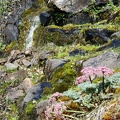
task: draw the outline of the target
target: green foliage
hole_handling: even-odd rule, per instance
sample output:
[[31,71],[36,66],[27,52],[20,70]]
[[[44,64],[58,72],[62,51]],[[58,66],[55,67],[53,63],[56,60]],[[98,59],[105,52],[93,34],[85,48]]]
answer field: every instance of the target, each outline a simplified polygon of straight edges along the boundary
[[16,105],[16,104],[11,103],[9,106],[10,110],[9,108],[10,111],[8,112],[10,113],[6,112],[4,117],[8,120],[18,120],[19,118],[19,110],[17,106]]
[[80,95],[80,92],[78,92],[73,90],[69,90],[62,93],[64,94],[62,95],[67,96],[75,100],[79,99]]
[[8,83],[4,82],[3,82],[1,87],[0,90],[0,94],[4,94],[6,91],[7,86],[8,87],[10,83],[6,82]]
[[120,73],[117,73],[111,76],[106,79],[106,84],[108,84],[109,83],[111,88],[119,88],[120,86]]
[[4,43],[0,43],[0,50],[4,50],[6,46]]
[[[84,82],[78,85],[78,86],[82,91],[83,92],[87,93],[88,94],[93,94],[98,92],[97,85],[98,84],[92,83],[91,85],[91,82]],[[83,88],[83,86],[84,86],[84,87]]]
[[92,95],[93,94],[90,94],[86,95],[84,98],[83,96],[82,103],[83,105],[88,108],[94,108],[95,107],[93,102]]
[[35,103],[31,102],[30,101],[27,105],[27,107],[25,109],[26,114],[30,115],[31,114],[33,113],[34,107],[37,105]]
[[7,9],[8,11],[8,4],[9,4],[11,3],[7,0],[0,0],[0,17],[8,12]]
[[[55,24],[59,24],[64,21],[66,16],[66,15],[67,14],[63,13],[57,12],[59,13],[55,13],[54,16]],[[62,24],[63,24],[64,23],[62,23]]]
[[[96,94],[97,92],[97,94],[101,93],[101,92],[103,88],[102,81],[101,80],[97,82],[91,84],[90,82],[84,82],[78,85],[79,89],[83,92],[87,94]],[[115,89],[120,87],[120,74],[118,73],[119,74],[115,74],[105,79],[105,84],[104,82],[105,86],[104,85],[105,89],[106,90],[109,86],[111,90],[112,89]]]
[[[120,73],[116,73],[109,77],[105,78],[104,82],[104,86],[105,92],[103,92],[103,83],[102,78],[98,79],[96,79],[91,83],[90,81],[84,82],[82,82],[82,83],[78,85],[79,90],[78,91],[70,90],[67,91],[62,94],[66,96],[67,96],[73,99],[75,103],[76,102],[82,104],[83,104],[83,106],[88,108],[89,109],[96,107],[95,106],[95,104],[100,104],[102,101],[112,99],[114,94],[115,90],[120,88]],[[109,93],[108,91],[109,89]]]

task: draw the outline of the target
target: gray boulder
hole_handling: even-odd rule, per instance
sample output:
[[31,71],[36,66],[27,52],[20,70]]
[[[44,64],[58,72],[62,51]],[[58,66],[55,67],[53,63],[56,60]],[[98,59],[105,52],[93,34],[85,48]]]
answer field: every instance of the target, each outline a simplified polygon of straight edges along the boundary
[[41,120],[45,119],[44,112],[46,108],[46,107],[48,104],[48,100],[45,100],[37,104],[36,108],[35,106],[37,117],[37,119],[35,120]]
[[[90,5],[93,4],[93,0],[44,0],[47,2],[48,6],[53,7],[51,6],[55,6],[61,10],[67,12],[71,13],[75,13],[79,12],[85,8],[86,8]],[[106,1],[100,0],[95,0],[94,4],[95,2],[96,5],[100,5],[98,4],[102,5],[100,4],[104,5],[110,1],[108,0],[104,0]],[[116,1],[113,0],[113,1],[116,5]]]
[[13,88],[9,93],[8,91],[7,97],[9,100],[14,101],[14,100],[19,98],[23,96],[24,96],[24,91],[22,90],[17,90]]
[[49,25],[51,19],[51,15],[47,12],[45,11],[41,13],[40,16],[40,22],[45,26]]
[[83,67],[88,67],[89,66],[96,67],[105,66],[109,68],[114,69],[120,68],[120,53],[116,53],[113,51],[108,51],[110,52],[106,52],[101,55],[99,55],[95,57],[91,58],[84,62],[83,63]]
[[5,43],[9,43],[15,40],[17,40],[19,34],[18,29],[14,24],[8,24],[2,32],[5,37]]
[[20,66],[16,63],[12,63],[8,62],[6,63],[5,64],[5,65],[7,69],[8,70],[12,70],[20,68],[18,67]]
[[89,6],[87,5],[90,5],[92,3],[91,0],[85,0],[87,1],[83,0],[49,0],[48,3],[49,5],[52,4],[54,5],[61,10],[66,12],[70,12],[75,13],[80,11],[84,8]]
[[43,82],[41,83],[40,83],[36,85],[34,85],[34,86],[30,88],[25,97],[23,100],[22,105],[22,109],[25,108],[26,104],[31,101],[34,100],[38,100],[42,97],[43,89],[46,87],[52,87],[51,83],[49,82]]
[[20,70],[16,72],[14,72],[9,74],[4,77],[4,82],[14,82],[16,80],[20,82],[24,80],[28,75],[27,71],[25,70]]
[[70,60],[60,59],[49,59],[51,60],[47,60],[45,64],[44,73],[45,75],[47,80],[50,79],[51,74],[59,67],[65,66],[64,65],[68,62],[70,62]]

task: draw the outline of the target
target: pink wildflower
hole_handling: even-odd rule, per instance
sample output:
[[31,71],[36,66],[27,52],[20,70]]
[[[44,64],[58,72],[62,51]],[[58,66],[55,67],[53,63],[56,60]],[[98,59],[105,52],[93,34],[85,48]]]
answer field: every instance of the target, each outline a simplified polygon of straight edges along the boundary
[[57,99],[61,97],[62,95],[62,93],[57,92],[55,93],[50,97],[49,102],[50,103],[57,101]]
[[82,76],[81,76],[77,78],[76,77],[75,85],[77,85],[86,81],[89,81],[90,80],[88,76],[84,75]]
[[49,120],[49,118],[52,118],[52,113],[51,115],[52,111],[52,109],[49,105],[48,107],[47,105],[45,113],[46,120]]
[[87,67],[82,70],[81,71],[82,74],[85,75],[92,76],[96,74],[96,68],[91,67]]
[[49,119],[57,118],[59,120],[65,120],[64,116],[62,115],[64,111],[65,109],[66,111],[66,105],[65,107],[64,102],[60,102],[58,103],[50,105],[52,106],[47,106],[46,109],[45,114],[46,120],[51,120]]
[[113,72],[110,68],[106,67],[97,67],[97,75],[100,76],[104,76],[102,75],[107,76],[114,74],[113,73]]
[[65,107],[64,102],[60,102],[54,105],[53,106],[54,110],[53,111],[55,116],[59,118],[61,117],[64,110],[66,110],[66,105]]

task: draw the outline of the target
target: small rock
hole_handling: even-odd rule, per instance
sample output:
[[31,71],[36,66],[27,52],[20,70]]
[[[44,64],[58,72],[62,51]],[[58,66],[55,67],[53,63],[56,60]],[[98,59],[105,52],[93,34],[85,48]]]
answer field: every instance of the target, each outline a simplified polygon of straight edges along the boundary
[[0,71],[0,79],[6,76],[7,74],[5,71],[1,70]]
[[81,55],[84,56],[88,53],[83,50],[76,49],[74,50],[70,52],[69,51],[69,56]]
[[5,38],[5,43],[9,43],[15,40],[17,40],[17,39],[19,35],[18,28],[13,24],[8,24],[2,32],[6,37]]
[[5,64],[3,63],[7,62],[7,58],[0,58],[0,64]]
[[6,64],[5,62],[5,65],[7,69],[8,70],[12,70],[20,68],[18,67],[20,66],[16,63],[11,63],[7,62]]
[[9,92],[8,91],[7,98],[10,99],[12,101],[19,98],[19,97],[24,96],[24,94],[23,90],[19,90],[13,89]]
[[120,38],[120,31],[116,32],[111,35],[111,38],[117,38],[115,37]]
[[22,62],[24,65],[24,66],[29,67],[31,66],[31,63],[27,60],[23,59]]
[[13,50],[10,52],[10,56],[8,58],[8,62],[12,62],[16,60],[17,56],[20,54],[20,50]]
[[18,89],[23,90],[27,93],[29,89],[33,86],[33,84],[30,78],[25,78],[21,84],[17,87]]
[[19,71],[12,73],[4,77],[4,81],[8,82],[12,82],[16,80],[22,81],[23,80],[28,76],[28,74],[26,70],[19,70]]
[[44,113],[44,112],[48,103],[48,100],[45,100],[39,103],[38,104],[35,108],[37,113],[36,113],[38,117],[37,116],[37,120],[40,120],[45,119],[44,116],[45,118]]
[[47,12],[45,11],[40,14],[40,19],[41,23],[45,26],[49,25],[51,19],[51,15]]

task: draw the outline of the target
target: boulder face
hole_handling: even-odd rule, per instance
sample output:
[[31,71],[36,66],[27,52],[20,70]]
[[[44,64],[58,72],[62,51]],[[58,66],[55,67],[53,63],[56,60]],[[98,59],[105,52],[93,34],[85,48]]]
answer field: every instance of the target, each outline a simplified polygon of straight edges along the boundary
[[40,14],[40,18],[41,24],[43,24],[45,26],[49,25],[51,19],[51,15],[47,12],[45,11]]
[[3,35],[5,36],[5,43],[9,43],[15,40],[17,40],[19,34],[18,29],[14,24],[8,24],[3,31]]
[[[75,13],[79,12],[90,5],[93,4],[94,1],[94,4],[99,5],[103,5],[109,2],[111,0],[48,0],[50,1],[46,0],[45,0],[48,4],[48,6],[52,6],[52,5],[57,7],[58,8],[62,11],[64,11],[70,13]],[[114,0],[113,0],[114,4],[117,4],[119,2]]]
[[87,61],[83,62],[83,67],[87,67],[92,66],[93,67],[97,67],[102,66],[100,67],[104,66],[107,67],[111,69],[115,69],[119,68],[120,64],[120,56],[119,58],[120,54],[120,53],[116,53],[113,51],[109,51],[111,52],[105,52],[104,54],[88,59]]
[[53,4],[54,5],[61,10],[66,12],[70,12],[75,13],[80,11],[84,8],[88,7],[88,5],[89,5],[93,2],[90,0],[49,0],[48,3],[49,4]]

